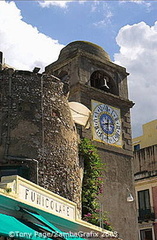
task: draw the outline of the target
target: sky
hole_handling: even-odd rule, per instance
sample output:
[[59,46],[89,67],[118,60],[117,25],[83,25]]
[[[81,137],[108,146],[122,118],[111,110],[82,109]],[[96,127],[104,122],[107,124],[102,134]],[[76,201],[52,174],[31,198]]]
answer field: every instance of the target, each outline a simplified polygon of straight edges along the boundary
[[22,0],[10,1],[0,0],[0,51],[3,51],[4,62],[17,69],[24,70],[32,70],[36,67],[40,67],[43,72],[44,67],[57,60],[60,50],[70,42],[78,40],[90,41],[102,47],[110,56],[113,62],[126,68],[126,71],[130,74],[128,78],[129,99],[135,103],[131,113],[132,135],[135,137],[142,135],[142,125],[150,121],[157,119],[157,109],[156,105],[157,101],[157,1],[133,0],[128,1],[118,0],[103,1],[87,0],[68,1]]

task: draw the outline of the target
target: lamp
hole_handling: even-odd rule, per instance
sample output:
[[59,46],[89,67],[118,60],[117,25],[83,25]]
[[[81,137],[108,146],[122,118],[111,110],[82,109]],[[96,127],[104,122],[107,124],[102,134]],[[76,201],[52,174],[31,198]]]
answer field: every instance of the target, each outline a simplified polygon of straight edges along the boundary
[[33,73],[38,73],[40,70],[40,68],[36,67],[33,69]]
[[134,199],[129,189],[127,187],[128,194],[127,198],[127,202],[133,202],[134,200]]

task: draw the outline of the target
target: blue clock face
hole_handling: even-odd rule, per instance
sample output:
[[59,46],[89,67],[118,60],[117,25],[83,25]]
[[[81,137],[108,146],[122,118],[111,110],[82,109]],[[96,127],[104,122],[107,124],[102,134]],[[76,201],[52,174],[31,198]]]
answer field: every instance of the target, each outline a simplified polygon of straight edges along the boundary
[[103,131],[108,135],[109,135],[113,134],[114,130],[114,123],[113,118],[109,115],[105,113],[103,113],[100,117],[100,125]]
[[120,113],[120,109],[115,108],[111,106],[104,104],[99,104],[96,102],[95,107],[93,113],[93,124],[95,135],[94,135],[96,140],[99,140],[106,143],[111,144],[118,145],[116,146],[121,145],[121,130]]

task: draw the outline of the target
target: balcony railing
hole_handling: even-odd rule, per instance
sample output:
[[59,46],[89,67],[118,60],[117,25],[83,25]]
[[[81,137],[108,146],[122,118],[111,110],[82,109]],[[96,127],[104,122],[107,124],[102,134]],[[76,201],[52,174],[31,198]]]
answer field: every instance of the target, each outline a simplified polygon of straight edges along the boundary
[[148,208],[150,209],[139,209],[138,212],[139,213],[138,216],[138,222],[143,222],[154,221],[155,220],[155,216],[154,209],[152,208]]

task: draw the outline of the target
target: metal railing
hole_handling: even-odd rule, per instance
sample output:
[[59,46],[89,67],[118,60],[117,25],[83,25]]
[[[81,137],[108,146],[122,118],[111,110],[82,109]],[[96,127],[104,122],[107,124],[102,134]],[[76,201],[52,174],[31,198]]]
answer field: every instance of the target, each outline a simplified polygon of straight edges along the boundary
[[138,212],[138,222],[143,222],[154,221],[155,219],[154,207],[153,209],[152,207],[148,209],[139,209]]

